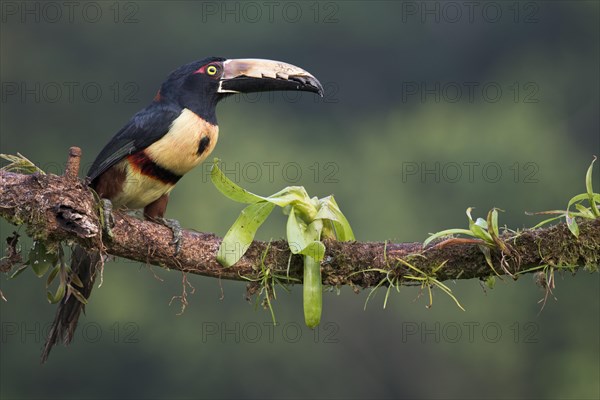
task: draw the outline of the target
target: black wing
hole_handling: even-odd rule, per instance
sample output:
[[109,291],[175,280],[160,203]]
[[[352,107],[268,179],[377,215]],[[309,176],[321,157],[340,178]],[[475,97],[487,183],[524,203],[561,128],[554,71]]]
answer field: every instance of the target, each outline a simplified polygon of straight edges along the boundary
[[93,181],[94,179],[128,155],[144,149],[164,136],[168,131],[172,122],[180,115],[182,108],[172,105],[165,105],[153,103],[152,104],[134,115],[131,119],[111,140],[103,149],[96,158],[88,172],[87,176]]

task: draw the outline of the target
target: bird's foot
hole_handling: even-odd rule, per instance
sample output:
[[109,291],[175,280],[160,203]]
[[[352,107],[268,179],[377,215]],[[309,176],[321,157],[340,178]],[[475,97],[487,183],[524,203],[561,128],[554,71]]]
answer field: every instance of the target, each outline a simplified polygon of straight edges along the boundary
[[111,200],[105,199],[101,199],[102,209],[102,215],[103,219],[102,224],[102,228],[104,232],[109,238],[113,238],[112,228],[114,225],[114,218],[112,212],[113,208]]
[[181,247],[182,237],[183,237],[181,225],[177,220],[173,219],[161,218],[157,218],[157,222],[158,222],[172,230],[173,236],[173,240],[169,243],[175,245],[175,255],[179,254]]

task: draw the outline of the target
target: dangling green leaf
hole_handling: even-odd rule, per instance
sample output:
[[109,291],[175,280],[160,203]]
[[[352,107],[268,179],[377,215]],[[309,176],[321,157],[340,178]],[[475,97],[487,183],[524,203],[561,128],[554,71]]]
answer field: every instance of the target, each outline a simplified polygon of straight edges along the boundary
[[490,276],[488,276],[485,280],[485,285],[490,289],[494,289],[496,281],[496,277],[492,275]]
[[52,283],[58,274],[60,270],[61,265],[59,264],[53,268],[48,277],[46,283],[46,287],[48,288]]
[[44,244],[40,241],[35,241],[32,248],[30,249],[28,257],[29,259],[29,264],[38,278],[44,276],[49,269],[57,262],[58,258],[56,254],[48,253],[48,252]]
[[304,269],[303,292],[303,303],[305,322],[308,327],[312,329],[319,325],[322,312],[322,287],[320,265],[321,263],[309,256],[304,256]]
[[222,266],[229,267],[237,262],[243,255],[253,240],[257,230],[264,222],[274,208],[274,204],[265,201],[251,204],[245,208],[224,237],[218,252],[217,259]]
[[72,273],[71,275],[70,273],[71,282],[74,284],[78,287],[83,288],[84,286],[84,285],[81,280],[77,274],[78,273]]
[[69,285],[69,290],[70,294],[74,296],[80,303],[84,304],[84,305],[88,303],[87,299],[83,296],[83,294],[73,287],[74,286]]
[[47,297],[48,301],[52,304],[54,304],[60,301],[61,301],[65,294],[66,288],[66,284],[63,282],[61,282],[57,289],[57,291],[53,294],[52,292],[48,291],[47,293]]

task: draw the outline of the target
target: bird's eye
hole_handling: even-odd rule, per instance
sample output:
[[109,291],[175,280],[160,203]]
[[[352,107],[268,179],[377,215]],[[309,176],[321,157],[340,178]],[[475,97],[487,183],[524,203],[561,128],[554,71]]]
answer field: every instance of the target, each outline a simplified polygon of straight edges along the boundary
[[213,76],[217,73],[217,67],[213,65],[209,65],[206,70],[208,75]]

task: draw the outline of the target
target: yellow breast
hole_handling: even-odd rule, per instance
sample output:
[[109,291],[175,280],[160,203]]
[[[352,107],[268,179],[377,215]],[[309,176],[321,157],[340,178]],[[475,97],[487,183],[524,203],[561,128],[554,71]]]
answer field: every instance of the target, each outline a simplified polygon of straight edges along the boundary
[[218,127],[207,122],[188,109],[184,109],[178,118],[174,120],[167,134],[151,145],[145,150],[146,154],[156,163],[162,167],[178,175],[183,175],[203,161],[213,150],[218,139]]

